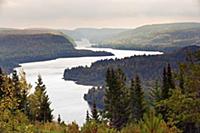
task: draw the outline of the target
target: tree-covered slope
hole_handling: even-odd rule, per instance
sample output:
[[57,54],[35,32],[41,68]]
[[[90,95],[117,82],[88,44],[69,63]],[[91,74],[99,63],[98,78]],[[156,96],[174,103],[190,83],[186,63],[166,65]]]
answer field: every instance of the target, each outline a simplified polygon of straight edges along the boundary
[[139,27],[138,28],[122,32],[118,34],[107,39],[101,41],[100,45],[97,46],[100,47],[109,47],[123,49],[142,49],[149,50],[147,49],[156,50],[168,50],[173,48],[189,46],[190,45],[199,45],[200,43],[200,23],[172,23],[170,24],[159,24],[147,25]]
[[158,80],[161,75],[163,67],[167,64],[170,63],[172,67],[172,68],[176,69],[178,67],[178,63],[182,63],[186,62],[188,54],[189,53],[195,51],[200,50],[200,47],[196,46],[190,46],[178,50],[172,53],[160,55],[146,56],[135,56],[122,59],[118,59],[112,60],[114,59],[104,60],[98,61],[94,63],[89,67],[82,67],[82,66],[70,69],[66,69],[64,73],[64,79],[67,80],[72,80],[77,81],[77,83],[88,85],[92,85],[96,86],[105,84],[105,76],[106,72],[109,67],[117,68],[121,68],[125,73],[129,82],[134,75],[138,74],[144,82],[143,86],[148,86],[150,85],[152,80]]
[[39,29],[29,29],[23,30],[7,29],[4,29],[0,30],[0,66],[2,66],[6,69],[9,68],[13,68],[13,66],[15,66],[19,63],[44,60],[53,59],[61,57],[72,57],[89,56],[93,56],[112,55],[104,52],[95,52],[84,50],[77,50],[74,48],[74,44],[75,44],[71,38],[58,31],[53,30]]

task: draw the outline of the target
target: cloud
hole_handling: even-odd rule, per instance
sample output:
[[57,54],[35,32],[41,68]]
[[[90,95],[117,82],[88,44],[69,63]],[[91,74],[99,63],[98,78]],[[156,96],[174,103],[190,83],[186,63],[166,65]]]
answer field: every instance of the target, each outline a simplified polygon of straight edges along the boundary
[[[136,20],[139,24],[139,19],[142,23],[153,20],[163,20],[168,21],[175,20],[179,21],[188,20],[198,21],[200,12],[200,0],[137,0],[4,0],[0,16],[1,25],[10,26],[23,27],[28,26],[43,26],[62,27],[70,25],[73,27],[78,25],[83,26],[88,25],[88,26],[97,24],[97,26],[101,25],[103,26],[112,25],[113,22],[113,28],[116,24],[115,20],[123,26],[127,26],[127,23],[135,25],[134,24]],[[0,0],[0,4],[2,5],[2,0]],[[125,22],[130,21],[132,22]]]

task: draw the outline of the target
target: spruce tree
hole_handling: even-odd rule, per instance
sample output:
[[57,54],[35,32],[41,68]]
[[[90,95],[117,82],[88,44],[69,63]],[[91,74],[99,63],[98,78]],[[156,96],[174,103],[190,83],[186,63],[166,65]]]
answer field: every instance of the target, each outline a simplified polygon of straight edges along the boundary
[[175,84],[173,78],[171,67],[170,63],[169,65],[168,63],[167,70],[167,79],[169,87],[169,89],[175,89]]
[[87,109],[86,116],[86,122],[87,124],[90,120],[90,116],[88,111]]
[[150,98],[151,102],[150,100],[152,106],[156,106],[154,105],[161,100],[162,100],[161,95],[161,89],[159,85],[158,81],[155,81],[155,84],[153,88],[151,89],[149,94]]
[[39,74],[38,78],[38,82],[37,80],[34,94],[30,95],[30,107],[32,116],[32,120],[34,120],[42,122],[51,122],[53,118],[52,111],[53,111],[50,107],[51,101],[50,103],[49,98],[47,94],[46,93],[46,87],[43,83],[41,76]]
[[3,90],[3,80],[4,82],[3,76],[3,72],[1,68],[0,69],[0,101],[1,99],[2,98],[4,93]]
[[185,86],[184,75],[184,71],[182,67],[180,65],[179,70],[179,88],[181,89],[182,93],[185,93]]
[[20,98],[19,96],[20,100],[19,105],[19,109],[23,112],[28,115],[28,114],[30,110],[29,111],[28,99],[28,95],[30,88],[31,90],[31,85],[27,83],[26,76],[25,72],[23,70],[20,74],[19,84],[20,88],[20,96],[19,94]]
[[105,111],[107,115],[107,117],[110,121],[111,126],[116,128],[119,129],[124,126],[127,122],[128,118],[127,111],[128,106],[127,97],[127,91],[125,83],[126,79],[125,75],[124,74],[121,69],[114,70],[112,69],[108,69],[107,72],[106,78],[106,82],[105,99]]
[[164,67],[163,74],[163,84],[162,91],[162,95],[161,95],[163,100],[169,98],[170,96],[170,91],[171,89],[175,89],[175,84],[173,78],[170,64],[168,64],[167,69]]
[[12,80],[15,94],[14,93],[15,97],[19,100],[20,103],[21,96],[19,95],[21,94],[20,90],[21,92],[20,88],[19,77],[16,70],[13,70],[12,76]]
[[139,76],[137,76],[134,78],[136,79],[131,81],[130,96],[130,106],[129,104],[130,108],[129,106],[130,112],[130,121],[134,121],[136,122],[140,120],[143,116],[145,110],[144,99],[144,95],[140,82]]
[[91,113],[92,111],[92,119],[96,121],[97,123],[99,120],[99,116],[96,106],[96,102],[94,100],[93,105]]
[[59,125],[61,122],[61,118],[59,113],[58,118],[57,120]]
[[166,69],[164,66],[163,73],[163,84],[162,89],[161,96],[163,100],[169,97],[169,87],[167,75]]

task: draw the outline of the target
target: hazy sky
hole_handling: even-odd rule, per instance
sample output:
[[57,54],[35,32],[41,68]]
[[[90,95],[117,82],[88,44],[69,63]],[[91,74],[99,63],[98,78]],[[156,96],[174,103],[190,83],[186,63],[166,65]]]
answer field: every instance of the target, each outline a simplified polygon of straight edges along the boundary
[[25,28],[27,27],[62,28],[93,27],[133,27],[145,24],[159,23],[174,22],[200,22],[200,0],[0,0],[0,27],[8,27]]

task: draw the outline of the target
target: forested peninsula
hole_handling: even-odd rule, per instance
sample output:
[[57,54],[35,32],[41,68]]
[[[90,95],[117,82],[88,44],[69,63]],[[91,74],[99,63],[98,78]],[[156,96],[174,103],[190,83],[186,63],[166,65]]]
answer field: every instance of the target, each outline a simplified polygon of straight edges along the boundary
[[164,66],[168,63],[170,63],[173,69],[177,69],[179,63],[185,63],[190,59],[189,55],[193,52],[198,51],[200,48],[199,46],[189,46],[187,47],[175,50],[174,52],[168,53],[161,55],[155,55],[145,56],[147,55],[129,57],[122,59],[116,59],[102,60],[95,62],[89,67],[82,67],[84,66],[77,67],[70,69],[66,69],[64,73],[64,79],[67,80],[73,80],[80,84],[97,86],[106,84],[105,83],[105,76],[106,72],[109,67],[117,68],[121,68],[124,72],[127,77],[127,82],[130,81],[131,77],[136,74],[140,76],[144,83],[144,86],[151,86],[152,84],[151,80],[160,80],[161,75]]
[[54,30],[40,29],[27,29],[23,30],[13,29],[1,29],[0,32],[0,64],[3,69],[8,72],[11,72],[14,67],[18,67],[20,63],[22,63],[38,61],[50,60],[58,58],[71,57],[95,56],[108,56],[113,55],[113,54],[106,52],[97,52],[86,50],[76,50],[74,47],[75,44],[73,40],[68,36],[59,31]]

